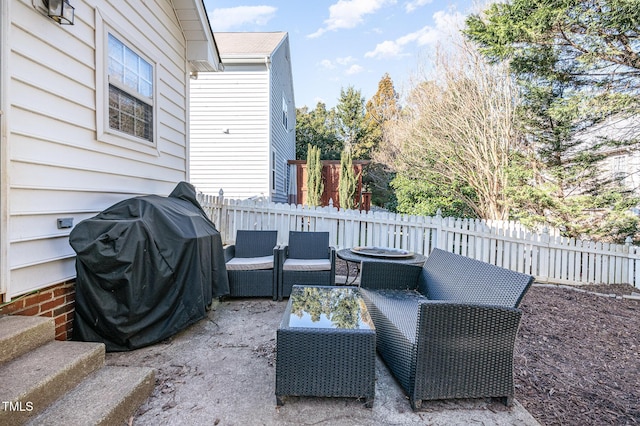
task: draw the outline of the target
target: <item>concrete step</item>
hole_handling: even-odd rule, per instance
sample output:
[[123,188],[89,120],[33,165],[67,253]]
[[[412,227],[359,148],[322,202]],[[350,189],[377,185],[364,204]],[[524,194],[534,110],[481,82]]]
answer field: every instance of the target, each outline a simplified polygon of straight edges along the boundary
[[89,374],[104,366],[105,354],[104,343],[60,341],[52,341],[0,366],[0,425],[17,425],[25,423],[27,419],[44,410],[54,401],[76,386]]
[[54,320],[50,318],[31,316],[2,316],[0,319],[0,365],[19,357],[28,352],[50,341],[54,340],[55,334],[55,325]]
[[106,366],[89,376],[74,389],[61,398],[39,415],[30,420],[28,425],[37,426],[43,425],[52,426],[85,425],[116,425],[125,424],[135,411],[149,396],[154,388],[155,376],[154,369],[143,367]]

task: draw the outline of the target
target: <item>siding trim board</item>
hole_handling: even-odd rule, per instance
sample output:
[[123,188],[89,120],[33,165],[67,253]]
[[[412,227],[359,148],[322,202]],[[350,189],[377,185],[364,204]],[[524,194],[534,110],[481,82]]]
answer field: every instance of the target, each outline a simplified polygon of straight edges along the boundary
[[6,124],[10,110],[8,107],[8,80],[6,76],[8,75],[8,30],[10,23],[10,5],[8,1],[0,1],[0,303],[5,302],[9,277],[9,269],[7,265],[8,259],[8,245],[7,241],[8,229],[8,177],[7,173],[8,167],[8,152],[6,132],[7,127]]

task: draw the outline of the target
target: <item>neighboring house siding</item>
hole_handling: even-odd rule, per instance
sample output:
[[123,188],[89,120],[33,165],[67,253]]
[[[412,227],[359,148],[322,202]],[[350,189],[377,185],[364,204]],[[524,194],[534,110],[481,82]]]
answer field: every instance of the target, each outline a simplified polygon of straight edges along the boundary
[[[201,73],[190,83],[190,180],[201,192],[217,195],[222,189],[226,198],[242,199],[260,197],[277,202],[287,202],[287,160],[295,159],[295,108],[288,37],[287,33],[215,33],[225,71],[218,73]],[[283,126],[283,107],[288,111],[287,127]]]
[[[288,166],[287,161],[295,159],[295,130],[296,120],[294,96],[291,73],[291,62],[288,41],[288,37],[272,55],[271,80],[271,127],[273,148],[276,154],[276,175],[275,190],[272,194],[272,202],[287,202],[288,189],[287,172]],[[283,124],[283,102],[287,109],[287,122],[286,129]]]
[[640,114],[630,116],[613,116],[596,125],[592,126],[581,132],[575,137],[578,142],[569,153],[569,158],[582,152],[585,146],[591,149],[598,144],[603,144],[596,152],[607,157],[596,166],[601,168],[599,178],[605,180],[615,180],[635,193],[640,195],[640,153],[637,148],[640,135]]
[[[69,229],[57,229],[57,218],[72,217],[75,224],[126,198],[151,193],[167,195],[179,181],[186,179],[187,157],[186,141],[188,136],[187,111],[188,103],[184,36],[169,0],[150,2],[94,1],[72,1],[76,11],[75,26],[61,26],[33,9],[31,0],[12,0],[11,5],[11,23],[8,48],[7,83],[9,104],[6,113],[9,181],[3,186],[8,206],[8,238],[3,243],[8,245],[8,296],[11,297],[75,278],[74,253],[68,243]],[[106,95],[99,83],[104,70],[98,66],[104,46],[100,44],[102,24],[110,25],[145,55],[155,61],[156,83],[154,112],[157,116],[156,145],[150,148],[124,139],[118,143],[98,141],[100,115],[105,111],[99,101]]]
[[190,116],[191,120],[190,143],[190,181],[200,192],[217,195],[222,188],[226,197],[235,198],[245,198],[269,195],[269,139],[268,135],[269,123],[269,78],[265,65],[260,73],[252,66],[225,67],[225,71],[221,73],[200,73],[198,79],[191,82]]

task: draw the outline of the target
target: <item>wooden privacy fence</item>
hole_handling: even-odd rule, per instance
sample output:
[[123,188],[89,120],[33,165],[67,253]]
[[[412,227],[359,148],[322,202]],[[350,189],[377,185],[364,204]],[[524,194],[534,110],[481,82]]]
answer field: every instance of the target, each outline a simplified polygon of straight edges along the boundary
[[404,215],[394,213],[351,210],[339,210],[333,206],[315,208],[301,205],[279,204],[256,200],[230,200],[223,197],[199,194],[199,201],[220,232],[224,243],[229,243],[235,239],[236,231],[240,229],[278,230],[278,243],[287,244],[289,230],[304,231],[328,231],[332,245],[339,249],[360,246],[390,247],[428,255],[434,247],[535,276],[537,281],[564,284],[631,284],[640,288],[640,249],[629,242],[624,245],[592,242],[563,237],[546,229],[539,233],[533,232],[517,222],[491,221],[422,216]]

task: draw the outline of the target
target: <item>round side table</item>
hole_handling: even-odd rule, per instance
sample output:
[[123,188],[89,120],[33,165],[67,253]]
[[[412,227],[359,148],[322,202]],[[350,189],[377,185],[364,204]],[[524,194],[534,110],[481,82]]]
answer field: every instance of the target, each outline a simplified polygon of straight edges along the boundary
[[[389,262],[422,266],[426,260],[426,256],[420,254],[414,253],[410,256],[406,256],[400,257],[396,256],[390,257],[365,255],[356,253],[349,248],[338,250],[335,255],[347,263],[347,276],[344,284],[352,285],[358,277],[360,272],[360,266],[362,262]],[[356,263],[356,275],[349,284],[349,263]]]

